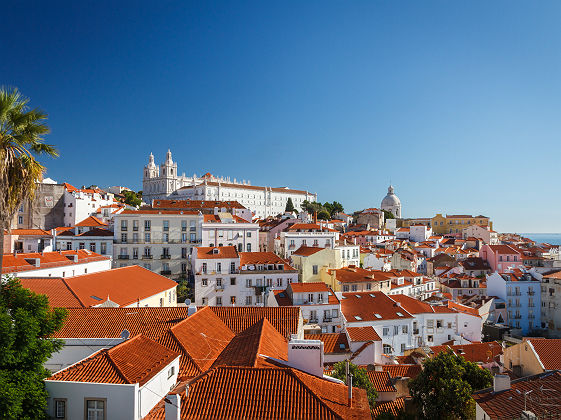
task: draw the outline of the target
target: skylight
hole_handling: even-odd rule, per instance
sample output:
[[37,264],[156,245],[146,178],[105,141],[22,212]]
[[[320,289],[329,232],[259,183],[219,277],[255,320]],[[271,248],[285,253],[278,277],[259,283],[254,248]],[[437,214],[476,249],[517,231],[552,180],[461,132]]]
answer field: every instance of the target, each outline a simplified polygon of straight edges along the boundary
[[355,315],[354,318],[359,321],[363,319],[359,316]]
[[354,295],[358,298],[361,298],[361,296],[357,294],[358,295]]
[[103,300],[99,297],[93,295],[91,296],[90,297],[96,300],[100,301]]
[[374,294],[370,293],[369,295],[374,298],[376,296]]
[[375,312],[374,316],[379,319],[383,318],[382,317],[380,314],[376,313]]
[[344,349],[343,350],[345,349],[345,344],[340,343],[339,345],[340,349]]
[[404,315],[400,312],[396,312],[396,313],[399,317],[403,317]]

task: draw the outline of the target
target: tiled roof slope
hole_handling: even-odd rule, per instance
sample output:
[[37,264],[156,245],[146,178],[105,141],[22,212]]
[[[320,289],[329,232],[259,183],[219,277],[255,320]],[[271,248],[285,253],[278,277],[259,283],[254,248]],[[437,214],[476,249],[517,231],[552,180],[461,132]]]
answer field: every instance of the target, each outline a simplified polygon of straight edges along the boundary
[[[347,407],[347,390],[346,386],[307,374],[294,369],[286,368],[218,367],[211,370],[189,382],[188,394],[181,392],[181,419],[278,419],[320,420],[343,419],[360,419],[369,418],[369,409],[365,391],[358,388],[353,389],[353,407]],[[163,420],[165,416],[164,405],[160,404],[144,419]]]
[[[555,371],[527,377],[512,381],[510,389],[497,393],[493,392],[492,388],[480,391],[472,395],[475,400],[490,417],[491,420],[500,419],[520,419],[526,403],[526,410],[531,412],[539,418],[558,418],[558,407],[561,406],[561,375],[559,371]],[[532,391],[528,398],[524,398],[524,394],[530,391]]]
[[533,347],[541,362],[545,370],[550,370],[561,369],[561,339],[530,339],[526,340],[529,341]]
[[99,305],[108,299],[120,306],[126,306],[134,303],[175,287],[177,283],[165,277],[137,265],[125,267],[65,278],[34,278],[30,280],[24,278],[20,280],[23,286],[37,293],[46,294],[49,299],[50,305],[54,307],[91,307]]
[[[86,250],[69,250],[67,251],[36,253],[19,253],[14,256],[13,254],[4,254],[3,259],[2,273],[6,273],[19,272],[33,270],[71,265],[97,261],[109,260],[110,257],[102,255]],[[40,259],[40,266],[39,268],[27,260],[30,259]],[[77,254],[78,261],[75,263],[69,258]]]
[[284,264],[284,270],[296,270],[291,266],[287,262],[272,252],[239,252],[240,260],[240,266],[248,265],[263,264],[263,265],[270,264]]
[[263,318],[250,327],[240,333],[233,338],[215,361],[212,367],[223,366],[258,366],[259,355],[265,355],[277,359],[284,360],[288,359],[287,341],[271,324],[267,319]]
[[395,392],[397,391],[391,382],[390,373],[383,371],[368,371],[367,369],[366,373],[370,381],[374,387],[378,392]]
[[311,247],[305,246],[303,245],[294,252],[293,255],[300,256],[309,256],[314,254],[325,249],[326,248],[315,247]]
[[89,216],[89,217],[76,224],[77,227],[103,227],[107,226],[107,223],[105,223],[96,217],[94,216]]
[[19,280],[21,285],[25,288],[29,289],[35,293],[45,295],[47,296],[51,307],[67,308],[72,307],[84,307],[84,305],[61,278],[46,277],[44,278],[31,278],[21,277]]
[[[463,356],[468,361],[479,363],[488,363],[497,360],[499,355],[503,354],[503,348],[497,341],[492,342],[476,343],[448,346],[450,345],[434,346],[431,349],[435,355],[443,351],[452,350],[458,355]],[[554,356],[554,360],[558,360],[559,355]],[[557,346],[561,344],[561,340],[558,340]],[[557,364],[561,367],[561,362]]]
[[175,359],[179,354],[142,335],[138,335],[133,338],[122,343],[110,349],[100,350],[91,356],[52,375],[46,380],[62,381],[104,383],[123,384],[144,384]]
[[352,342],[356,342],[377,341],[381,341],[381,339],[372,326],[366,327],[347,327],[347,332]]
[[289,338],[291,334],[297,334],[299,326],[300,312],[300,307],[219,307],[213,306],[208,308],[213,311],[235,334],[239,333],[251,326],[261,319],[266,318],[284,337]]
[[[371,292],[369,293],[361,292],[359,293],[343,293],[341,303],[341,309],[345,317],[348,322],[367,321],[381,321],[391,319],[403,319],[412,317],[405,308],[399,307],[396,301],[391,298],[401,295],[393,295],[390,297],[381,292]],[[376,314],[380,315],[377,318]]]
[[372,419],[374,419],[379,415],[383,413],[390,413],[396,416],[401,412],[404,411],[405,403],[405,398],[396,398],[395,400],[391,401],[377,402],[375,407],[371,410]]
[[54,334],[54,338],[119,338],[122,331],[126,328],[132,336],[143,334],[153,339],[157,339],[173,326],[188,317],[188,307],[141,307],[139,308],[67,308],[68,314],[61,329]]
[[398,364],[394,365],[382,365],[382,370],[389,373],[392,378],[401,377],[415,378],[422,370],[422,366],[415,364]]
[[350,350],[349,344],[345,333],[325,333],[321,334],[306,334],[304,339],[313,340],[321,340],[324,344],[324,354],[333,353],[342,353],[349,352]]
[[222,247],[197,247],[197,258],[200,259],[238,259],[239,255],[235,246],[224,246]]

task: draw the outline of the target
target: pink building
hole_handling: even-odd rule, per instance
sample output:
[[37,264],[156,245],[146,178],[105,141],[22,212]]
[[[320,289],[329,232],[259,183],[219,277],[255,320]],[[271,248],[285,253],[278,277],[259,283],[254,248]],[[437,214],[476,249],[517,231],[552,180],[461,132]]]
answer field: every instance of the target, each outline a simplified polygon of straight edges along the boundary
[[488,262],[493,272],[496,271],[500,273],[506,272],[508,268],[516,268],[523,266],[522,255],[517,249],[509,245],[490,245],[486,244],[481,247],[479,253],[481,258]]

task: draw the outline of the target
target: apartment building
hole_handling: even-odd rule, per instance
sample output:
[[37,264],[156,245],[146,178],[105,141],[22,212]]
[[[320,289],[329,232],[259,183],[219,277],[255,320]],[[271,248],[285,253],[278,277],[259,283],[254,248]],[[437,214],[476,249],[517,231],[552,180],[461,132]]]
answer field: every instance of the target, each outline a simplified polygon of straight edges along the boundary
[[222,247],[198,247],[192,251],[192,264],[195,277],[195,301],[196,305],[227,306],[264,306],[267,292],[273,290],[284,290],[289,284],[298,282],[298,271],[274,253],[266,252],[238,252],[235,246],[224,246]]
[[294,252],[302,246],[318,247],[323,248],[334,248],[339,237],[339,232],[329,228],[325,228],[315,223],[296,223],[287,228],[287,230],[280,233],[278,237],[274,239],[274,245],[275,253],[285,258],[290,258]]
[[240,217],[224,212],[217,212],[217,214],[206,214],[202,215],[203,221],[201,228],[201,235],[202,237],[201,246],[205,247],[224,246],[235,246],[238,252],[250,252],[259,250],[259,224],[248,221]]
[[144,210],[126,210],[114,216],[114,266],[120,267],[136,264],[160,274],[176,279],[186,276],[191,268],[189,258],[192,248],[201,244],[203,217],[195,211],[143,209]]

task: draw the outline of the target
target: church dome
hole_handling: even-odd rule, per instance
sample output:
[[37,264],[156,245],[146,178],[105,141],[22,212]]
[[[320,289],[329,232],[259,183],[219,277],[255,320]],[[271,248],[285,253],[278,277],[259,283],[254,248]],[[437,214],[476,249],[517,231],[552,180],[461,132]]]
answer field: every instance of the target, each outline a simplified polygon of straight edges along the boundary
[[394,190],[393,186],[390,185],[388,189],[388,193],[384,198],[381,203],[381,208],[384,209],[389,209],[395,206],[400,206],[401,204],[399,198],[394,194]]

